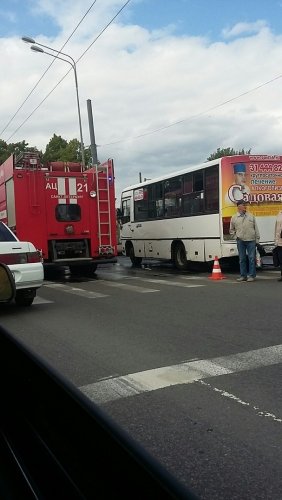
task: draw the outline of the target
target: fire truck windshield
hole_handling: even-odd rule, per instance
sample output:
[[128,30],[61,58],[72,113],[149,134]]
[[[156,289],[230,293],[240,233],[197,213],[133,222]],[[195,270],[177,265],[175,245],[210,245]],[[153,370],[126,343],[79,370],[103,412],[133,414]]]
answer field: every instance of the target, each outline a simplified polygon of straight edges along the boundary
[[56,207],[55,212],[57,221],[63,222],[70,221],[77,221],[81,220],[81,209],[79,205],[77,204],[58,204]]

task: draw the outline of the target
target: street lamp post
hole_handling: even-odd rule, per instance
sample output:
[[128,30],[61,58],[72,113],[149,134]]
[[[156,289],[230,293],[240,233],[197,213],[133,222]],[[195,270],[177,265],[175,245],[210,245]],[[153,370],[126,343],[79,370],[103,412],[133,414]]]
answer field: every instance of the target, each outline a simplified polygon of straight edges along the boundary
[[[31,43],[31,50],[37,52],[46,54],[56,59],[59,59],[71,65],[74,72],[76,92],[78,115],[80,135],[81,154],[82,160],[83,169],[85,169],[85,160],[84,149],[81,119],[80,106],[78,88],[78,82],[77,77],[76,64],[73,58],[69,55],[57,50],[39,43],[33,39],[29,37],[22,37],[22,40],[27,43]],[[57,54],[53,54],[41,48],[43,47],[56,53]],[[59,56],[62,55],[69,58],[69,60]]]

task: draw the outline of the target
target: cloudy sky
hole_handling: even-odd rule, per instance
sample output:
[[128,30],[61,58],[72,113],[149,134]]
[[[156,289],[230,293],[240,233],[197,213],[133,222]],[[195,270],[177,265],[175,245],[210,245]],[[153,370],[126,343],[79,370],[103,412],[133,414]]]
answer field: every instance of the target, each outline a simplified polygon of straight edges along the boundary
[[[0,110],[0,138],[8,142],[26,141],[44,151],[54,132],[68,140],[79,137],[79,131],[74,76],[70,66],[47,55],[32,52],[29,45],[21,41],[21,36],[30,36],[40,43],[71,55],[77,63],[77,71],[84,144],[90,144],[86,102],[89,98],[92,102],[98,157],[101,162],[113,157],[115,163],[117,196],[126,185],[138,182],[140,171],[143,177],[151,178],[202,162],[219,147],[250,148],[254,154],[282,154],[282,0],[142,0],[53,0],[52,0],[0,0],[0,47],[1,51]],[[69,74],[58,84],[69,70]]]

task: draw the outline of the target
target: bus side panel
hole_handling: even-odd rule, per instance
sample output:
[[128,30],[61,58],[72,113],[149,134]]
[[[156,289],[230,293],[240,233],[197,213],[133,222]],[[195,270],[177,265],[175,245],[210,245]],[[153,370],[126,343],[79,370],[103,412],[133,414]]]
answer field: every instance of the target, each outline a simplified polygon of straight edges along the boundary
[[134,248],[134,252],[136,257],[142,257],[146,256],[144,246],[144,241],[139,239],[137,240],[133,239],[132,242]]
[[205,253],[204,260],[206,262],[214,260],[215,256],[219,258],[223,257],[222,252],[222,247],[221,243],[219,239],[207,239],[205,240],[205,244],[204,255]]
[[154,240],[153,239],[149,240],[145,240],[145,256],[148,258],[164,259],[167,260],[171,259],[171,240],[162,239],[158,239]]
[[199,240],[197,239],[194,240],[192,239],[189,240],[185,240],[185,246],[187,254],[187,260],[192,261],[203,262],[205,259],[205,246],[203,238]]

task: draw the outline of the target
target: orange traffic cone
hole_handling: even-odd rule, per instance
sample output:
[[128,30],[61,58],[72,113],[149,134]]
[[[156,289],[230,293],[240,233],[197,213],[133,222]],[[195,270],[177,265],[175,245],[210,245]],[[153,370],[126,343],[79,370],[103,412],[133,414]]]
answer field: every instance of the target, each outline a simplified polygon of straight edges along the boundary
[[209,279],[216,280],[220,280],[225,279],[225,276],[222,274],[218,259],[217,255],[216,257],[215,255],[214,263],[213,267],[212,274],[209,278]]

